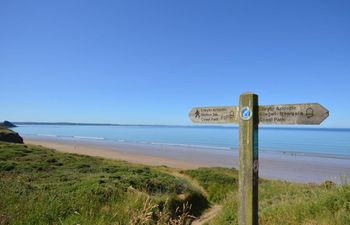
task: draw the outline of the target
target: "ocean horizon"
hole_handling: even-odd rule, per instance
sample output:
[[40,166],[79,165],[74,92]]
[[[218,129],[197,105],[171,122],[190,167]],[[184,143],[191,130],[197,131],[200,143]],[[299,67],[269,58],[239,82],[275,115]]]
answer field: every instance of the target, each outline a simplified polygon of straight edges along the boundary
[[[12,129],[24,137],[48,137],[58,139],[76,139],[93,140],[101,142],[106,141],[110,143],[135,143],[149,145],[163,145],[200,148],[212,151],[238,151],[238,127],[230,126],[190,126],[168,125],[131,125],[109,124],[49,123],[14,123],[18,126]],[[291,128],[283,127],[259,127],[259,151],[276,153],[305,155],[325,157],[346,158],[350,158],[350,128],[321,128],[295,127]]]

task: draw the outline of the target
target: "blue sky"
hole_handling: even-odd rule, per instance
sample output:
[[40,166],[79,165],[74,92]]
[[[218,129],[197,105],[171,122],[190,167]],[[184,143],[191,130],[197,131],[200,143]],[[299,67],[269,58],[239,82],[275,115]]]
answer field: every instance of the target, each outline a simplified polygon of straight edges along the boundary
[[241,92],[252,91],[259,95],[260,104],[271,104],[319,102],[330,110],[330,117],[324,122],[323,127],[350,127],[350,1],[342,1],[163,1],[15,1],[0,1],[0,58],[1,100],[0,120],[23,121],[53,121],[143,124],[170,124],[189,125],[188,113],[193,106],[221,105],[236,105]]

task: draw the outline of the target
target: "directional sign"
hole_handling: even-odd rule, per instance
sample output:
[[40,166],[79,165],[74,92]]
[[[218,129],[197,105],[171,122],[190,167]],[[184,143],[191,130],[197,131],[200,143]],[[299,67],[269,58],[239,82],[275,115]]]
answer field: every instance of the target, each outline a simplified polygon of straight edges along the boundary
[[263,124],[319,124],[329,116],[329,111],[318,103],[298,104],[290,104],[258,106],[258,96],[252,93],[245,93],[240,96],[240,106],[196,107],[188,114],[193,123],[239,123],[240,142],[239,153],[240,168],[239,173],[239,197],[240,201],[238,217],[238,225],[258,225],[258,177],[259,170],[258,131],[258,123]]
[[[259,106],[259,124],[302,124],[306,125],[319,124],[326,119],[329,115],[329,111],[321,105],[317,103],[309,103],[307,104],[287,104],[275,105]],[[245,119],[239,116],[239,106],[219,106],[217,107],[197,107],[193,108],[189,115],[193,123],[238,123],[240,119]],[[244,113],[246,109],[242,109]]]
[[311,124],[309,125],[315,124],[319,124],[327,118],[329,114],[329,111],[318,103],[312,103],[308,104],[291,104],[275,105],[259,106],[259,123],[262,124]]
[[190,119],[195,123],[239,123],[238,108],[237,106],[220,106],[218,107],[198,107],[192,108],[191,112],[189,114]]

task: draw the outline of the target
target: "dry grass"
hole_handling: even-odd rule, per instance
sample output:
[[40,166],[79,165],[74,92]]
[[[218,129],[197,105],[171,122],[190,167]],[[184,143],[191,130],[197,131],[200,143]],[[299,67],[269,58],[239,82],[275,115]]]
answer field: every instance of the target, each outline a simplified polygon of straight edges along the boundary
[[[136,210],[133,215],[128,225],[149,225],[154,224],[154,218],[156,218],[156,225],[190,225],[195,217],[189,214],[192,206],[187,202],[182,205],[182,208],[178,207],[175,212],[176,215],[173,219],[170,212],[166,210],[169,207],[163,207],[164,210],[160,210],[159,206],[156,202],[155,204],[149,196],[146,200],[144,206],[141,210]],[[168,200],[166,203],[167,204]]]

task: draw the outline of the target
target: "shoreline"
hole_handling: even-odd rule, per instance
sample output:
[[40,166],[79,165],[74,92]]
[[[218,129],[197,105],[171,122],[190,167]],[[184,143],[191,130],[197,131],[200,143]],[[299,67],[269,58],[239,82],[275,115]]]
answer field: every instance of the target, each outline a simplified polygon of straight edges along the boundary
[[[24,137],[24,142],[28,144],[33,144],[40,145],[58,150],[58,151],[103,157],[108,159],[123,160],[133,163],[144,164],[152,166],[166,166],[181,169],[195,169],[201,167],[216,167],[239,168],[238,155],[238,151],[234,150],[206,149],[188,146],[184,147],[180,146],[141,144],[117,142],[109,142],[98,140],[77,139],[48,137]],[[260,163],[259,176],[263,178],[282,180],[301,183],[322,183],[327,179],[339,184],[350,182],[350,159],[331,158],[306,155],[300,155],[280,154],[265,152],[261,152],[259,157]]]
[[132,153],[127,153],[120,149],[111,149],[107,147],[99,147],[84,143],[65,143],[60,141],[48,140],[31,140],[25,139],[25,144],[40,145],[49,148],[54,149],[60,152],[79,154],[83,155],[87,155],[97,157],[101,157],[109,159],[125,161],[132,163],[149,165],[152,166],[166,166],[181,169],[194,169],[205,166],[205,165],[182,162],[178,160],[167,159],[162,157],[143,155]]
[[[47,134],[26,134],[28,135],[22,136],[29,140],[43,140],[50,139],[50,141],[54,140],[58,141],[58,140],[66,142],[73,141],[82,142],[87,141],[104,141],[98,144],[104,145],[109,142],[109,144],[114,143],[111,145],[119,145],[123,143],[126,145],[136,145],[134,146],[143,145],[147,145],[154,146],[154,148],[158,148],[160,146],[166,146],[170,148],[174,147],[177,148],[184,148],[205,150],[226,151],[230,152],[234,151],[238,151],[238,146],[234,148],[235,147],[212,146],[208,145],[186,144],[167,143],[155,142],[149,142],[145,141],[137,142],[121,140],[109,139],[104,138],[100,137],[82,136],[63,136]],[[333,154],[327,153],[305,152],[304,151],[282,150],[278,151],[259,147],[259,154],[284,155],[294,156],[309,157],[322,158],[331,159],[350,160],[350,155]]]

